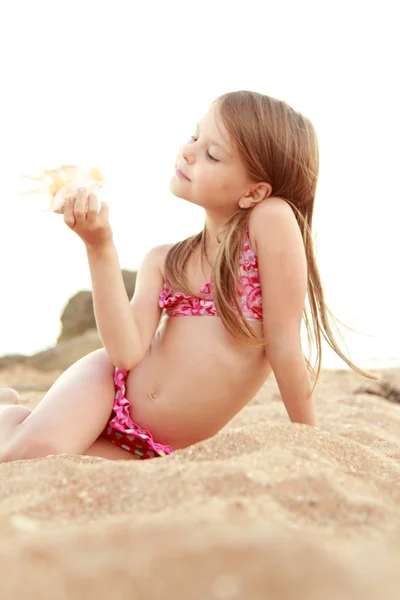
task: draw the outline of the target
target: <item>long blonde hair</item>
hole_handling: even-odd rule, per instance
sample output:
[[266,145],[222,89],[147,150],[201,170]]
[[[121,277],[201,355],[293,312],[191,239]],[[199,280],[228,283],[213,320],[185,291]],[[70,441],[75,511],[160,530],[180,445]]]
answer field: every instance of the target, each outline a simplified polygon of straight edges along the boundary
[[[292,108],[285,102],[259,93],[248,91],[236,91],[219,96],[213,103],[219,110],[219,114],[238,151],[252,182],[270,182],[274,195],[285,199],[292,208],[302,234],[308,268],[308,280],[307,297],[309,308],[305,306],[303,316],[310,347],[315,344],[316,360],[313,368],[309,359],[305,357],[310,370],[314,370],[317,379],[321,368],[322,350],[322,336],[328,344],[352,369],[369,378],[376,378],[357,367],[341,350],[334,336],[330,322],[334,317],[326,306],[323,289],[313,249],[312,222],[319,167],[319,152],[316,132],[310,120]],[[239,270],[239,257],[244,243],[246,223],[251,209],[243,210],[238,207],[237,212],[231,216],[219,234],[220,243],[213,270],[214,285],[213,294],[217,311],[227,331],[241,344],[260,347],[265,343],[248,324],[240,308],[237,290],[240,285]],[[189,295],[198,295],[198,291],[191,291],[186,272],[189,257],[200,246],[202,260],[205,254],[206,226],[201,232],[174,245],[168,252],[165,263],[165,278],[169,281],[171,288]]]

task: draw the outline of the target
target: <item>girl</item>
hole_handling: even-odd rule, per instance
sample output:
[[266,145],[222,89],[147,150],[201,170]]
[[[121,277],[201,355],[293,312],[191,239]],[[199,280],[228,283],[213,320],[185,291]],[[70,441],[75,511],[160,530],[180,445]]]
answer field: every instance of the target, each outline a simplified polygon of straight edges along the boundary
[[[310,365],[301,352],[300,330],[303,313],[309,334],[313,332],[317,349],[317,377],[321,366],[321,335],[347,364],[366,376],[342,354],[331,332],[320,279],[313,252],[311,229],[319,163],[317,138],[311,122],[282,101],[257,93],[242,90],[220,96],[211,106],[177,156],[170,189],[175,196],[205,208],[204,230],[180,243],[153,247],[146,255],[138,273],[135,292],[130,303],[127,297],[105,203],[98,214],[98,198],[80,189],[74,198],[69,198],[64,214],[65,224],[84,240],[91,276],[96,323],[104,347],[86,356],[65,371],[33,411],[16,404],[18,397],[14,390],[3,389],[0,413],[0,462],[65,453],[92,455],[113,459],[160,457],[215,435],[253,398],[273,369],[290,421],[316,426],[316,416],[309,374]],[[305,311],[306,293],[311,307],[311,322]]]

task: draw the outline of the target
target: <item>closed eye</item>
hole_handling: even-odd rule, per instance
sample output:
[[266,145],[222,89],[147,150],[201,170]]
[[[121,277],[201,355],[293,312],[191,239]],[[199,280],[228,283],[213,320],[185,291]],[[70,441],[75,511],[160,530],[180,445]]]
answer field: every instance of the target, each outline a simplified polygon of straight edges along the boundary
[[[220,162],[215,157],[211,156],[209,152],[207,150],[207,155],[211,160],[215,162]],[[193,136],[191,136],[191,140],[195,142],[196,141],[198,140]]]

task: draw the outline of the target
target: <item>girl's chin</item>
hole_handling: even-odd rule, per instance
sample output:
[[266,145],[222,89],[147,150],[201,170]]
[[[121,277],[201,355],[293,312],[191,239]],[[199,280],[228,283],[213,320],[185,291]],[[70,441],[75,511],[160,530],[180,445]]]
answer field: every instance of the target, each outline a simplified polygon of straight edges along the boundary
[[[184,184],[189,182],[180,179],[173,175],[170,180],[169,187],[170,191],[175,195],[179,197],[183,197],[181,196],[185,193],[183,190],[185,189]],[[187,194],[187,189],[186,191]]]

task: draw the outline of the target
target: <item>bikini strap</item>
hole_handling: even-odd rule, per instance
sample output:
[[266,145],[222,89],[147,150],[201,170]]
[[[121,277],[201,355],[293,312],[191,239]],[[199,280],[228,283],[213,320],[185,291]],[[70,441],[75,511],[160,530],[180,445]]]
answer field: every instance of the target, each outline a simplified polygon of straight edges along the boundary
[[250,238],[249,229],[249,218],[247,218],[246,221],[246,227],[245,225],[246,231],[246,242],[247,242],[250,249],[254,256],[256,256],[255,252],[252,245]]
[[246,220],[245,228],[246,234],[246,236],[247,240],[251,239],[249,237],[249,216]]

